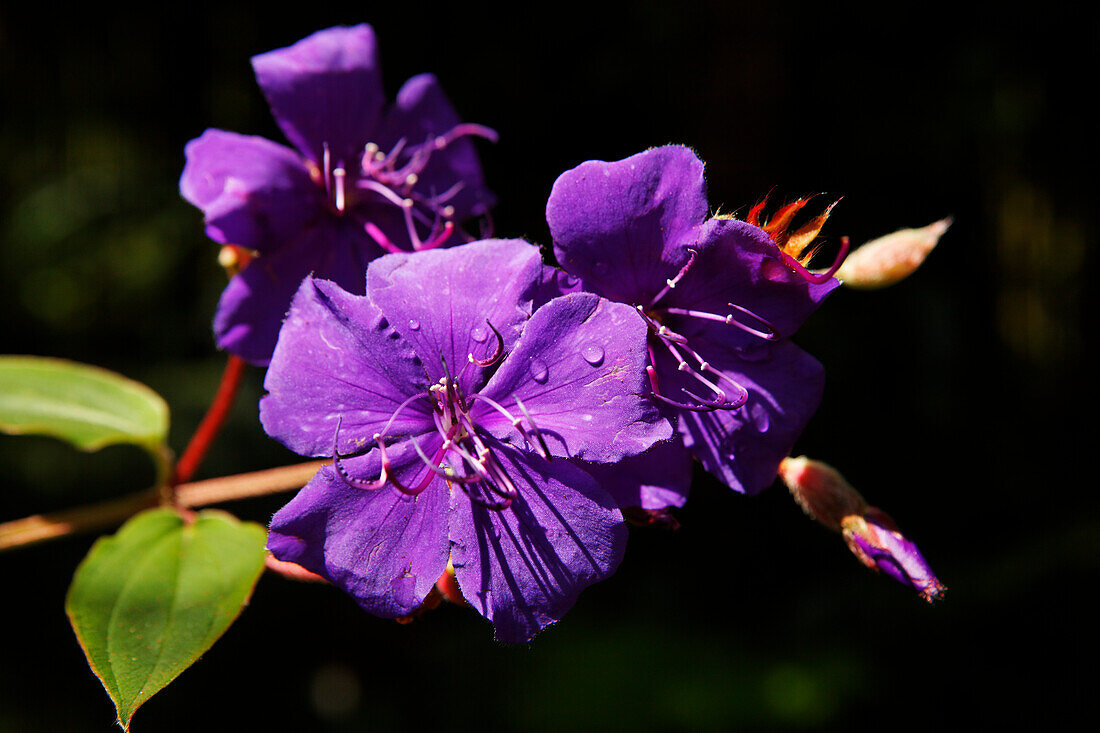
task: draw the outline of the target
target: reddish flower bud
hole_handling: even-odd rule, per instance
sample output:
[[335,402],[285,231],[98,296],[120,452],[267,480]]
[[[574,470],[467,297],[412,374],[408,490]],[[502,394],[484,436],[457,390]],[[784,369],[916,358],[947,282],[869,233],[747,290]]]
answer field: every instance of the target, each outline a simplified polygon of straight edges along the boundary
[[930,602],[940,599],[946,589],[937,579],[914,543],[903,535],[890,517],[884,512],[868,505],[861,495],[832,466],[803,457],[787,458],[780,463],[779,474],[795,499],[807,514],[829,528],[842,533],[849,548],[864,565],[918,591],[922,598]]
[[952,223],[950,217],[921,228],[900,230],[876,239],[861,246],[849,255],[835,275],[846,286],[858,289],[875,289],[893,285],[908,276],[920,266]]

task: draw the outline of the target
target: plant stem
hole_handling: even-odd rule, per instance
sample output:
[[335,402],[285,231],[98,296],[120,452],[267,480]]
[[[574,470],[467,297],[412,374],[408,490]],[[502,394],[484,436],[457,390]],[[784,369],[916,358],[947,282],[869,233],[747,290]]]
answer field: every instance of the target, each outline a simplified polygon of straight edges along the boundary
[[215,438],[227,419],[235,397],[241,384],[246,365],[238,356],[230,355],[214,398],[209,408],[177,463],[169,484],[170,489],[190,480],[201,463]]
[[[160,498],[159,486],[120,498],[50,514],[36,515],[0,524],[0,551],[82,532],[89,532],[115,526],[142,510],[156,506]],[[327,460],[319,460],[282,467],[179,485],[175,487],[175,500],[178,507],[194,507],[266,495],[301,488]]]

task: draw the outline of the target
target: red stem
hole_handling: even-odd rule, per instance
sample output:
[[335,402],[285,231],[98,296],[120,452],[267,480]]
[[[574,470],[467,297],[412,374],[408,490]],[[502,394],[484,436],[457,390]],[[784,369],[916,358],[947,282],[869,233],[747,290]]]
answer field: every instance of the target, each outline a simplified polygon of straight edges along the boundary
[[228,416],[244,374],[246,363],[236,356],[230,354],[219,386],[211,404],[176,465],[170,483],[172,487],[190,480],[201,463]]

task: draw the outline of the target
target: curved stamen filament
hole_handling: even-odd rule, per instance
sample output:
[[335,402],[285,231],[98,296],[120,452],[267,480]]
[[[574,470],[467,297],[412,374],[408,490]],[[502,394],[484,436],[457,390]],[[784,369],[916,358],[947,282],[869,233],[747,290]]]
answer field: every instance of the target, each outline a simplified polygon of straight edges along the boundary
[[670,290],[675,288],[695,262],[697,255],[697,251],[688,247],[689,260],[679,271],[673,278],[666,280],[666,284],[652,299],[648,307],[652,309]]
[[377,225],[369,221],[364,221],[363,226],[366,233],[383,249],[391,253],[402,253],[406,251],[391,242],[391,241]]
[[[424,477],[415,487],[406,487],[394,476],[389,476],[389,483],[393,485],[398,491],[409,496],[416,496],[423,492],[430,484],[434,478],[433,474],[429,471]],[[417,453],[423,456],[423,454],[414,436],[411,440]],[[436,461],[441,460],[446,449],[441,448],[437,453]],[[384,444],[380,443],[379,446],[382,452],[384,461],[386,461]],[[425,461],[426,464],[431,464],[431,461]],[[383,463],[384,469],[388,463]]]
[[688,363],[668,338],[659,339],[675,360],[679,371],[686,372],[713,393],[713,399],[706,399],[685,388],[680,389],[700,404],[695,404],[680,402],[672,399],[661,393],[654,365],[656,361],[652,345],[648,345],[651,364],[646,369],[654,396],[661,401],[678,408],[698,412],[708,412],[720,409],[725,410],[739,409],[747,400],[748,396],[747,390],[730,378],[725,379],[738,390],[738,398],[733,401],[728,400],[726,393],[721,387],[702,376],[701,372],[713,373],[721,380],[725,375],[712,367],[696,352],[682,345],[699,363],[698,371]]
[[850,247],[849,237],[842,237],[840,250],[832,265],[826,271],[817,273],[812,272],[807,269],[793,257],[785,252],[780,251],[780,255],[785,264],[810,283],[815,284],[825,284],[838,271],[849,253]]
[[[731,403],[727,400],[725,392],[718,386],[705,378],[686,361],[675,346],[669,341],[661,340],[677,362],[679,371],[685,372],[709,389],[714,395],[714,400],[707,400],[685,389],[681,390],[704,405],[714,409],[736,409],[742,405]],[[707,363],[700,358],[699,361],[703,364]]]
[[732,325],[748,333],[770,341],[775,341],[779,339],[779,335],[776,329],[766,320],[748,309],[733,303],[726,303],[732,308],[739,313],[756,321],[764,330],[742,322],[736,319],[733,313],[722,315],[690,309],[672,307],[664,308],[664,312],[671,314],[692,317],[726,323],[728,325]]
[[687,338],[673,331],[645,312],[645,309],[641,306],[636,306],[637,311],[645,321],[655,335],[662,339],[666,339],[678,343],[687,343]]
[[481,480],[479,476],[459,476],[453,473],[448,472],[442,468],[441,461],[448,449],[444,447],[439,450],[434,460],[428,458],[415,440],[412,440],[414,449],[425,465],[430,471],[447,480],[459,483],[470,483]]
[[486,323],[492,331],[497,341],[496,347],[493,354],[484,360],[479,360],[474,357],[472,353],[468,354],[469,363],[473,363],[480,367],[487,367],[491,366],[499,361],[503,355],[504,351],[504,344],[502,335],[487,318]]
[[342,465],[340,460],[346,456],[341,456],[338,450],[338,438],[343,416],[338,418],[336,430],[334,434],[332,454],[334,469],[345,484],[352,488],[367,490],[377,490],[383,488],[387,482],[389,463],[385,451],[384,444],[381,439],[381,435],[377,434],[375,436],[380,451],[382,464],[379,478],[374,481],[369,481],[352,477]]

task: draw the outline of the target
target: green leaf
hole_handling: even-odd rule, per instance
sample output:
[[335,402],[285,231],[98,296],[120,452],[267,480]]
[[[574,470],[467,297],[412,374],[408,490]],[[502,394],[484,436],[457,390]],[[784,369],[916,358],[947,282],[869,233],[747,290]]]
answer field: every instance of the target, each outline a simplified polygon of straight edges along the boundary
[[67,441],[82,450],[93,451],[114,443],[133,443],[148,449],[155,457],[162,453],[168,430],[168,407],[160,396],[144,385],[101,368],[59,359],[22,356],[0,356],[0,433],[49,435]]
[[90,664],[116,706],[119,724],[127,731],[135,710],[187,668],[223,634],[244,607],[264,566],[265,529],[258,524],[241,522],[228,514],[214,510],[203,511],[188,522],[173,510],[161,508],[139,513],[112,536],[99,539],[77,569],[66,599],[66,611]]

